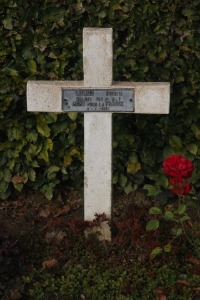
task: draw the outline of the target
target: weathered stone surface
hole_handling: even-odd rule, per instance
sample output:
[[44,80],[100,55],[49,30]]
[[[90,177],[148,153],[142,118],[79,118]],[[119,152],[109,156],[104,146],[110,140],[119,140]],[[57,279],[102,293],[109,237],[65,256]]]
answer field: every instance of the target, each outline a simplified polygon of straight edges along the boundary
[[[111,218],[112,189],[112,113],[106,113],[84,113],[84,120],[84,173],[84,214],[86,220],[93,220],[96,213],[100,214],[104,213]],[[84,77],[84,86],[91,87],[110,87],[112,83],[112,29],[108,28],[107,29],[91,28],[92,29],[85,28],[83,31],[83,55]]]
[[84,85],[88,87],[106,87],[112,85],[113,74],[112,70],[113,68],[112,63],[113,65],[113,55],[112,28],[83,28],[83,57],[84,79]]
[[[62,112],[62,89],[67,88],[75,88],[80,89],[86,87],[83,81],[29,81],[27,85],[27,110],[37,112]],[[147,82],[142,83],[114,82],[111,86],[105,88],[116,89],[121,88],[126,89],[135,88],[135,112],[132,113],[147,114],[169,114],[170,94],[170,83],[152,83],[154,82],[146,83]],[[103,112],[98,112],[101,114]]]
[[37,112],[62,112],[62,89],[65,88],[73,88],[77,87],[79,88],[84,87],[83,82],[84,81],[29,81],[27,84],[27,109],[28,111]]
[[90,112],[84,114],[84,183],[84,215],[86,220],[93,220],[96,213],[101,214],[105,213],[109,217],[111,216],[112,188],[112,113],[88,113]]

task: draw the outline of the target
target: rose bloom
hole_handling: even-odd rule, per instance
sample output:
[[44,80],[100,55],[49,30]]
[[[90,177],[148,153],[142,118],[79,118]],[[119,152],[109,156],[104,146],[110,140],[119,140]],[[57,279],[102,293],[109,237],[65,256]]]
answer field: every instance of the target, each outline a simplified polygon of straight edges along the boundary
[[169,179],[168,185],[173,187],[171,191],[176,195],[185,195],[189,193],[192,188],[192,185],[187,182],[187,180],[180,178],[173,178]]
[[191,176],[194,169],[194,167],[192,161],[185,158],[185,156],[179,155],[172,155],[168,157],[163,161],[163,170],[168,176],[178,178],[188,178]]

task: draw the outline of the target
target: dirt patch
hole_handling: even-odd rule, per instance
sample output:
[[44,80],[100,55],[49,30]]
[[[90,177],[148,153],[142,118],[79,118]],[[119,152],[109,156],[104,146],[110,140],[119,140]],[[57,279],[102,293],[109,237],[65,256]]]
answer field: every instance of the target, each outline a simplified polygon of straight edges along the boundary
[[[78,192],[69,189],[56,195],[50,202],[41,193],[26,192],[14,195],[11,199],[0,202],[0,298],[4,300],[17,299],[33,299],[29,297],[34,293],[34,299],[61,299],[59,295],[55,298],[60,287],[55,284],[62,284],[62,276],[68,276],[73,278],[86,277],[90,271],[93,277],[93,267],[97,267],[94,276],[99,272],[100,284],[102,279],[101,272],[111,274],[105,281],[110,280],[115,276],[117,270],[124,276],[125,288],[124,293],[130,293],[138,287],[132,287],[133,279],[137,274],[140,283],[141,267],[144,271],[144,281],[148,277],[146,284],[150,287],[155,275],[165,264],[177,279],[180,272],[185,274],[184,265],[187,261],[195,267],[187,269],[194,277],[191,294],[197,293],[195,289],[200,287],[195,281],[200,272],[199,258],[195,257],[193,248],[193,255],[188,256],[188,244],[181,239],[173,246],[170,261],[168,253],[163,253],[162,257],[154,262],[149,259],[151,251],[156,247],[168,243],[169,226],[163,227],[163,233],[159,230],[146,233],[146,225],[149,217],[148,210],[155,203],[145,195],[145,192],[141,191],[127,195],[118,190],[113,191],[112,220],[111,224],[112,234],[112,243],[100,242],[94,234],[85,239],[85,229],[89,226],[97,226],[106,219],[104,215],[98,216],[94,222],[84,222],[83,211],[84,203],[83,199]],[[163,279],[158,277],[158,288],[166,277],[164,268]],[[174,289],[179,293],[179,287],[174,279]],[[45,297],[40,297],[48,285]],[[77,291],[78,287],[74,287],[73,293]],[[89,275],[88,288],[91,280]],[[179,270],[183,264],[183,271]],[[134,268],[139,270],[135,274]],[[84,299],[97,299],[89,297]],[[170,263],[173,259],[172,266],[172,270]],[[188,284],[189,280],[183,279]],[[116,290],[119,283],[117,281]],[[160,293],[160,288],[156,294]],[[79,292],[82,293],[82,287]]]

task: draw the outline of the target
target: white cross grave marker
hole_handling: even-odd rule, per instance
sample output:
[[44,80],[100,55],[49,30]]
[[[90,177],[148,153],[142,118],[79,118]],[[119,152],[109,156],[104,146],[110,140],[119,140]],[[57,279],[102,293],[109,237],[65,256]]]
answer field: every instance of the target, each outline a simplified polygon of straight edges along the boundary
[[[98,214],[105,213],[107,217],[111,218],[112,190],[112,113],[117,112],[152,114],[169,114],[170,92],[170,83],[149,83],[127,82],[113,82],[112,73],[113,50],[112,47],[112,28],[83,28],[83,55],[84,81],[29,81],[27,85],[27,107],[28,111],[39,112],[60,112],[75,111],[84,112],[84,216],[85,220],[94,220],[96,212]],[[109,232],[107,239],[110,239]]]

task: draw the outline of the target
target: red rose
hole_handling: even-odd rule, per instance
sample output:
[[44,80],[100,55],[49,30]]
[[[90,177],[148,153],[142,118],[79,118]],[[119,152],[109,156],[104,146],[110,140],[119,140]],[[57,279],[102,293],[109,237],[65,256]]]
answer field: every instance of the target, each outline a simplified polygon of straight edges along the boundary
[[178,178],[188,178],[191,176],[194,169],[192,161],[189,160],[184,157],[186,156],[178,155],[172,155],[168,157],[163,161],[163,170],[168,176]]
[[192,188],[192,185],[187,182],[187,180],[180,178],[171,178],[168,183],[170,187],[171,186],[174,188],[171,191],[176,195],[185,195],[189,193]]

